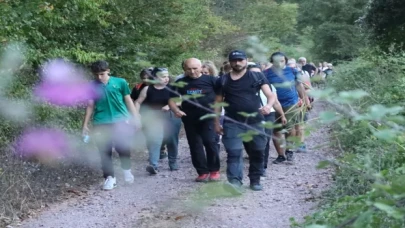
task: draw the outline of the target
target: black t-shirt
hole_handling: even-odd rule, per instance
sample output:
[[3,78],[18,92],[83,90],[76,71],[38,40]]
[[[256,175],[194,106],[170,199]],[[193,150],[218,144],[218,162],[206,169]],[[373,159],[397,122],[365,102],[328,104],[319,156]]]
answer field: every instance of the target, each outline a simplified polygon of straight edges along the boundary
[[[216,82],[217,78],[212,76],[203,75],[196,79],[188,77],[181,78],[176,81],[176,83],[182,82],[187,83],[184,87],[178,87],[174,89],[182,96],[187,95],[200,94],[204,96],[197,98],[193,98],[189,99],[189,100],[197,103],[211,110],[214,110],[209,106],[215,103],[216,91]],[[198,107],[186,100],[183,100],[181,108],[187,115],[187,116],[200,117],[206,114],[212,113]],[[171,94],[171,97],[179,97],[175,94]]]
[[307,65],[302,66],[302,70],[307,71],[310,75],[311,76],[314,74],[317,68],[309,64],[305,64]]
[[141,84],[137,84],[132,90],[130,95],[131,99],[135,101],[139,96],[142,89],[147,86],[145,83],[139,83]]
[[[225,107],[225,115],[233,119],[243,123],[247,120],[247,123],[252,124],[260,122],[264,120],[264,116],[259,113],[259,108],[262,106],[260,101],[260,97],[258,94],[262,85],[265,84],[269,84],[269,83],[265,76],[261,73],[257,72],[253,72],[247,71],[244,76],[237,80],[232,79],[229,74],[222,76],[222,78],[217,81],[218,86],[217,95],[224,95],[224,102],[230,106]],[[246,117],[240,114],[240,112],[244,112],[249,114],[256,113],[258,114],[254,117]]]
[[143,105],[147,106],[148,108],[156,110],[161,110],[162,108],[163,107],[167,105],[170,98],[170,96],[171,92],[167,89],[165,88],[161,89],[157,89],[152,85],[150,86],[149,86],[146,93],[146,97],[143,103]]

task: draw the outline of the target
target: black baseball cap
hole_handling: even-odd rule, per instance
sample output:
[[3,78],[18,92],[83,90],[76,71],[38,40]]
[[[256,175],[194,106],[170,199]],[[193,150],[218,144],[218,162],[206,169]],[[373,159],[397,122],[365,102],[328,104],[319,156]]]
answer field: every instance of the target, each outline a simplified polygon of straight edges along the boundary
[[229,61],[238,60],[243,60],[247,59],[247,56],[245,52],[243,51],[237,50],[233,50],[235,51],[230,52],[229,57],[228,56]]

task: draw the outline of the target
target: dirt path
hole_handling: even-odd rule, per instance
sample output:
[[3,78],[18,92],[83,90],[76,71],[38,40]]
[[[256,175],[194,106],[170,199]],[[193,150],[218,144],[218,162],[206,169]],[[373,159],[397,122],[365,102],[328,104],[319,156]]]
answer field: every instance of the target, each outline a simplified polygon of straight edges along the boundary
[[[154,177],[148,176],[144,170],[146,163],[146,154],[139,155],[135,166],[135,184],[128,186],[119,185],[116,190],[109,192],[99,190],[100,186],[94,186],[86,196],[78,197],[58,205],[54,205],[40,214],[37,218],[24,221],[22,227],[44,227],[48,228],[71,227],[83,228],[92,227],[184,227],[270,227],[281,228],[290,226],[290,217],[294,217],[297,221],[302,221],[303,217],[311,213],[316,205],[316,199],[322,190],[326,189],[330,181],[331,170],[317,170],[316,166],[321,159],[319,155],[326,156],[330,154],[327,148],[318,148],[318,145],[328,143],[328,128],[324,127],[312,131],[307,140],[307,145],[312,152],[305,154],[296,154],[295,165],[271,165],[268,171],[269,177],[263,181],[264,191],[260,192],[253,192],[247,189],[243,196],[233,198],[223,191],[221,183],[203,184],[192,182],[196,175],[190,161],[186,139],[182,137],[180,144],[180,163],[181,170],[177,172],[170,172],[165,161],[159,174]],[[225,181],[225,152],[221,151],[222,161],[221,172]],[[315,118],[323,106],[320,102],[311,115],[311,119]],[[273,145],[270,160],[276,157]],[[118,183],[123,183],[122,177],[118,176]],[[249,183],[246,178],[245,185]]]

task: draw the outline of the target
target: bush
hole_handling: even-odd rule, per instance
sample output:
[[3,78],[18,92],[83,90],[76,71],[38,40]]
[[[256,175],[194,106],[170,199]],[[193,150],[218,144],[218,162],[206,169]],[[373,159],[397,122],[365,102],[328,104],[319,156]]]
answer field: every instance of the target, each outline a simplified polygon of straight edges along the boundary
[[375,52],[368,52],[351,62],[340,64],[328,85],[337,91],[333,96],[342,98],[345,91],[366,91],[369,95],[352,102],[342,102],[332,97],[328,98],[339,113],[341,119],[334,123],[335,146],[342,150],[337,160],[338,164],[334,178],[334,186],[325,193],[320,211],[307,218],[305,225],[316,224],[334,227],[403,227],[405,223],[405,212],[403,208],[405,204],[405,180],[404,176],[405,164],[404,116],[402,107],[405,95],[399,91],[405,91],[405,74],[401,63],[405,60],[403,55],[391,55]]

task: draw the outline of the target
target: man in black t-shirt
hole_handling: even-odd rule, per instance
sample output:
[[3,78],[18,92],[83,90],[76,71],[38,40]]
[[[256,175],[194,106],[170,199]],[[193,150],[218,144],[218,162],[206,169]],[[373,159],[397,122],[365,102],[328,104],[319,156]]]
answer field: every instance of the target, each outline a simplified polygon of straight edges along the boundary
[[[232,68],[231,72],[225,75],[221,79],[217,81],[218,86],[216,102],[224,102],[229,105],[225,108],[225,115],[236,122],[225,119],[222,130],[217,117],[215,124],[216,131],[223,135],[222,140],[227,153],[227,177],[229,182],[226,186],[228,190],[235,194],[239,194],[241,189],[243,177],[243,151],[244,147],[249,157],[250,168],[249,166],[250,189],[257,191],[262,190],[260,183],[260,177],[263,173],[264,161],[264,152],[267,140],[262,123],[264,116],[270,114],[273,105],[276,99],[275,95],[271,91],[268,81],[262,73],[247,71],[247,61],[246,54],[242,51],[235,50],[229,54],[229,60]],[[261,89],[267,98],[267,104],[261,105],[259,94]],[[246,143],[242,138],[243,134],[248,134],[246,138],[252,137]],[[220,109],[218,107],[215,113],[219,113]],[[248,132],[253,130],[252,135]]]
[[[200,120],[202,116],[213,112],[211,105],[215,102],[216,86],[216,77],[201,74],[202,65],[200,60],[192,58],[184,62],[185,77],[179,79],[175,82],[179,84],[184,84],[184,87],[177,87],[175,91],[183,97],[183,101],[180,110],[176,105],[175,100],[171,99],[168,104],[178,118],[182,118],[190,150],[193,165],[197,171],[198,175],[196,182],[217,181],[221,180],[219,172],[220,166],[218,142],[214,127],[214,120],[211,118]],[[177,94],[171,97],[178,97]]]

